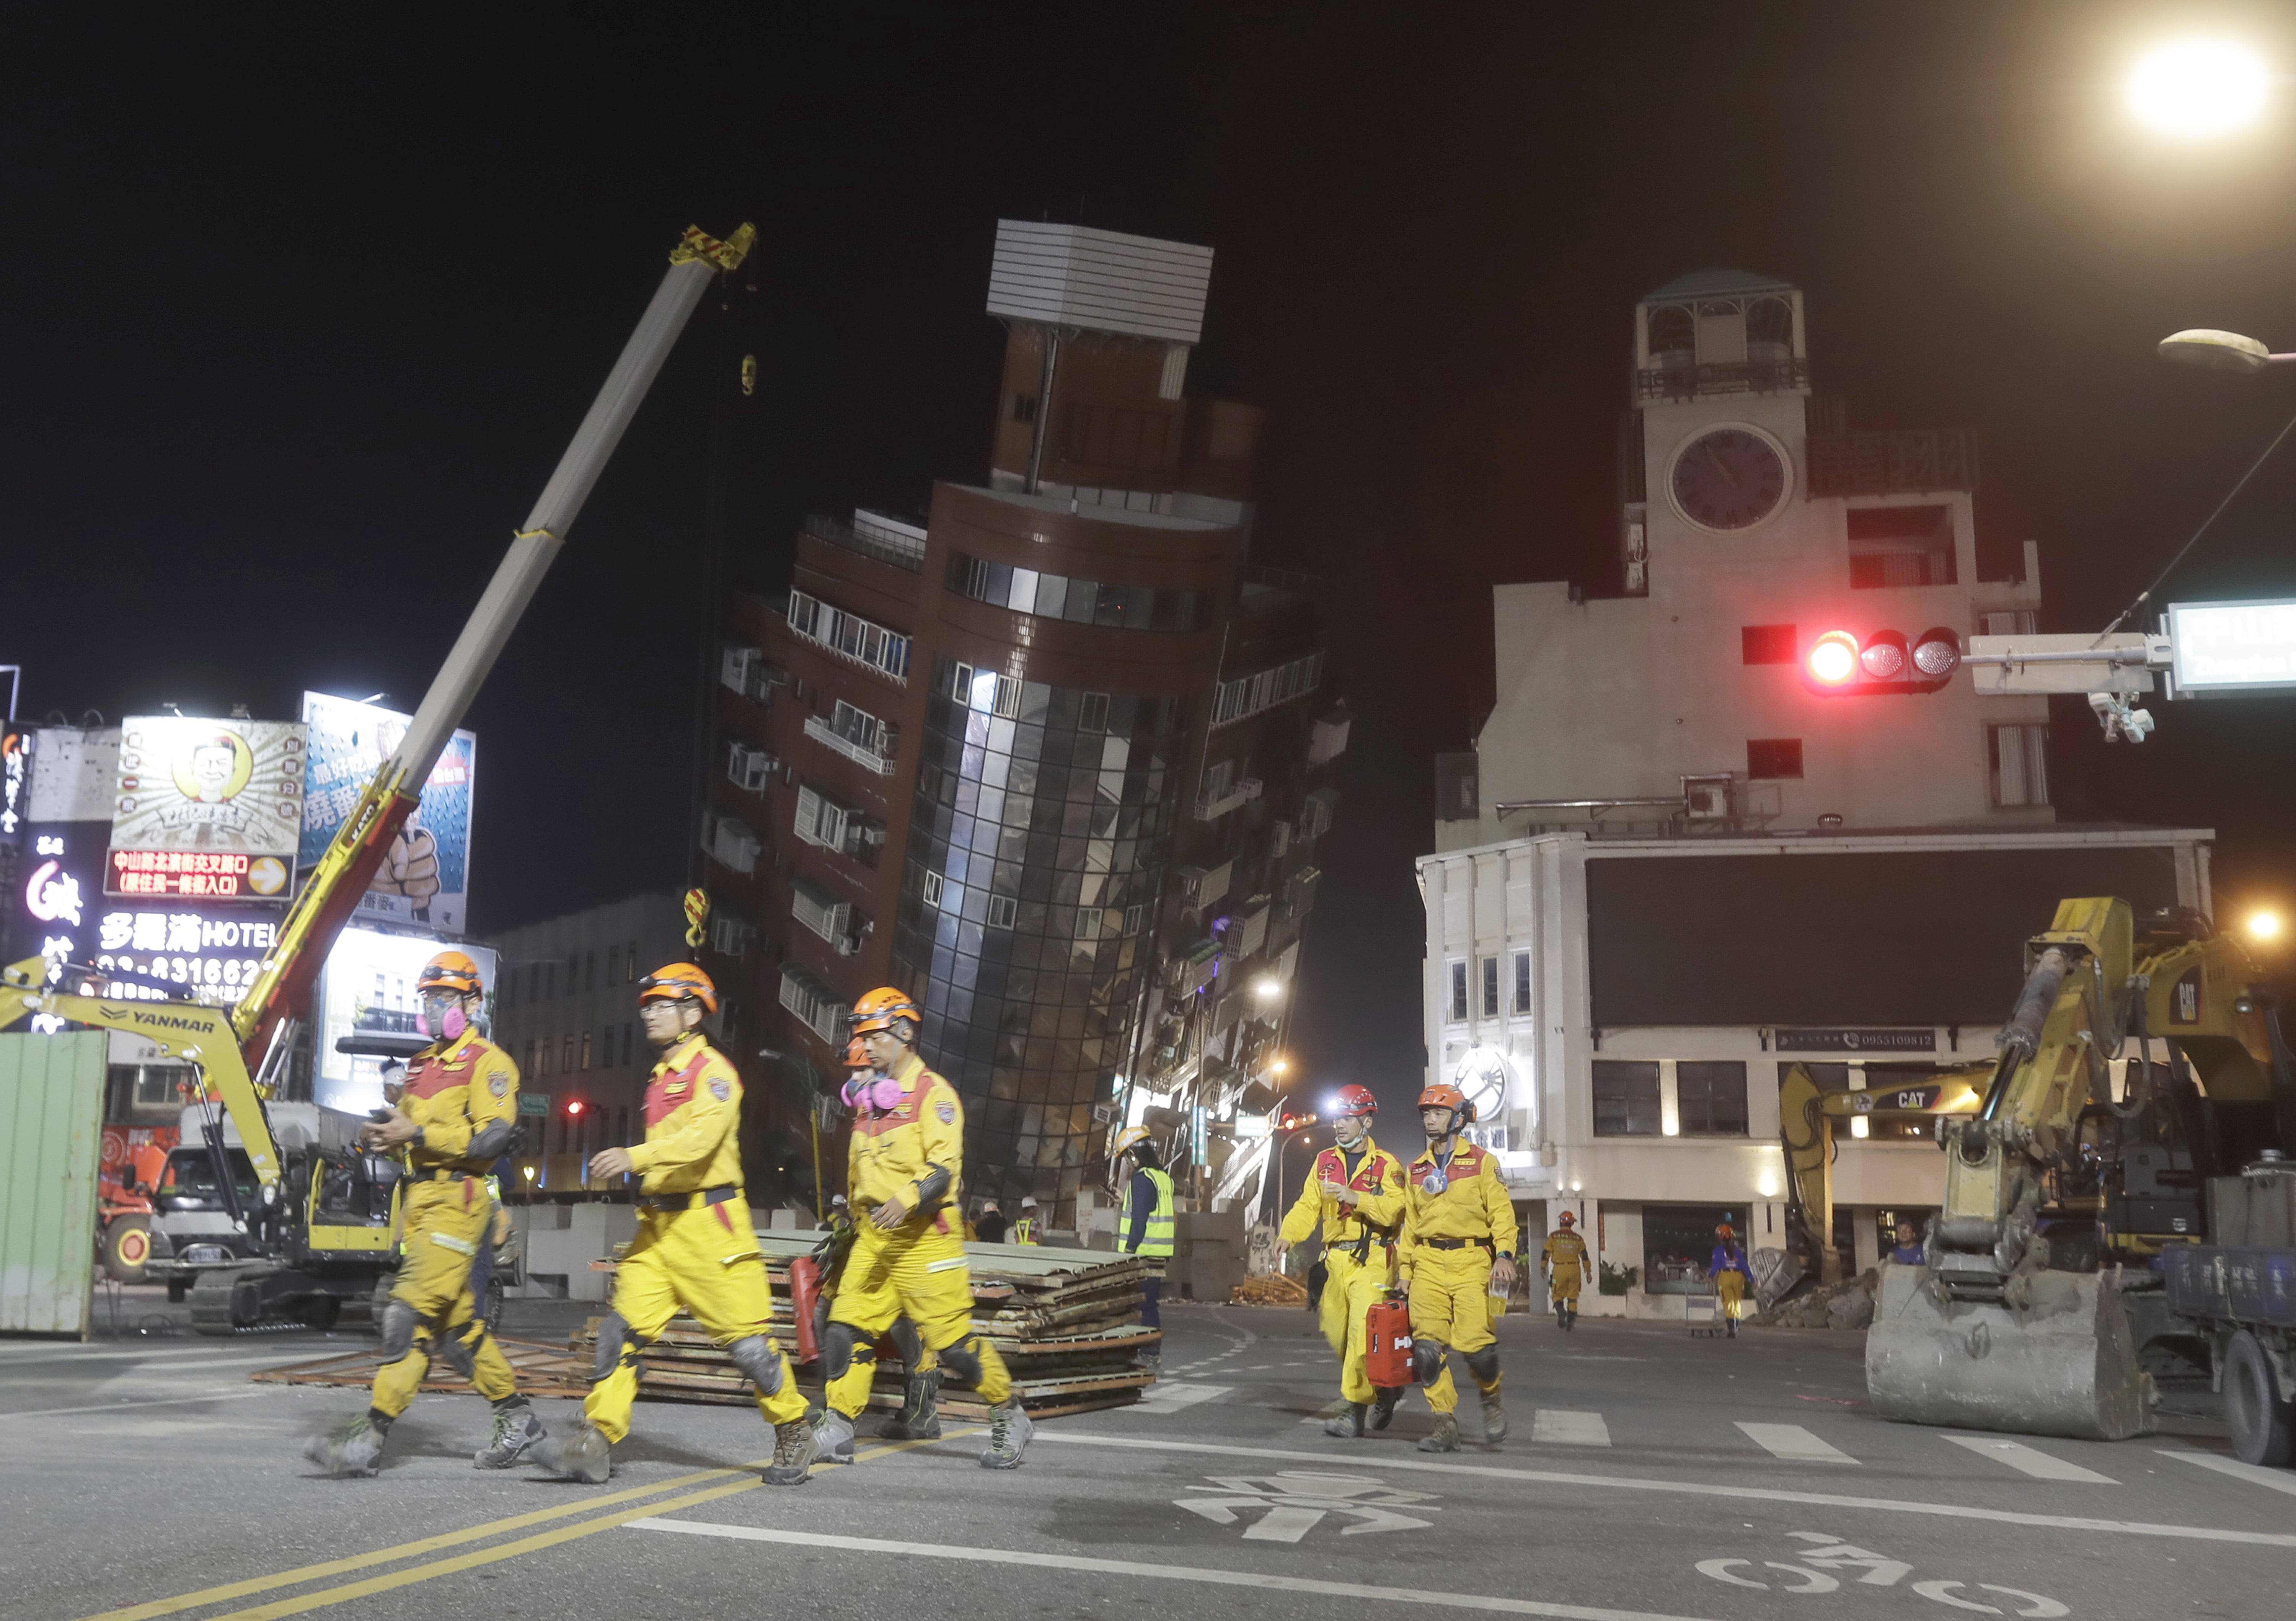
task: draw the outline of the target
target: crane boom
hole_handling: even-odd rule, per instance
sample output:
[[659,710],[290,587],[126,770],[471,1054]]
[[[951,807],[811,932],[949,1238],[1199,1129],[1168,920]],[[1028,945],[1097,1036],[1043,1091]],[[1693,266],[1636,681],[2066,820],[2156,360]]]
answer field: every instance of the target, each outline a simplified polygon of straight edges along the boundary
[[428,690],[394,753],[383,761],[291,906],[275,949],[230,1016],[247,1068],[258,1074],[284,1021],[302,1016],[327,950],[371,883],[392,840],[419,802],[422,786],[558,554],[573,523],[713,276],[739,267],[754,240],[754,227],[745,224],[723,243],[689,228],[670,257],[670,267],[578,431]]

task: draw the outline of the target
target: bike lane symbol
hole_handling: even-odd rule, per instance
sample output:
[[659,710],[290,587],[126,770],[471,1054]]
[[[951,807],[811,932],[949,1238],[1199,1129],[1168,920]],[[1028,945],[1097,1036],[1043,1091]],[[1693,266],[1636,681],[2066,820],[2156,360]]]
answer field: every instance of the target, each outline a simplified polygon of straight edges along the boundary
[[[1698,1573],[1730,1585],[1800,1595],[1840,1592],[1843,1576],[1854,1572],[1857,1585],[1894,1587],[1912,1574],[1912,1565],[1849,1543],[1826,1532],[1796,1531],[1788,1535],[1812,1545],[1800,1551],[1800,1563],[1763,1559],[1759,1568],[1792,1579],[1774,1581],[1759,1578],[1755,1559],[1735,1557],[1710,1559],[1696,1562]],[[2036,1621],[2068,1616],[2070,1612],[2062,1602],[2042,1594],[1995,1584],[1932,1579],[1908,1583],[1910,1592],[1933,1602],[1959,1610]],[[2011,1600],[2011,1609],[1984,1602],[1968,1591],[1972,1588]]]

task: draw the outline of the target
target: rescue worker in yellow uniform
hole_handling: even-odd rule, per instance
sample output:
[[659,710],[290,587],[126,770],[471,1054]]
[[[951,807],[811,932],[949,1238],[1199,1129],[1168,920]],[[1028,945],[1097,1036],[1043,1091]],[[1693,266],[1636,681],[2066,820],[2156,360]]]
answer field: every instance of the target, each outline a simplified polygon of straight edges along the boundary
[[822,1351],[825,1407],[814,1418],[816,1456],[852,1462],[854,1424],[867,1403],[874,1361],[856,1354],[906,1316],[944,1370],[973,1386],[990,1408],[990,1439],[980,1460],[985,1469],[1017,1468],[1033,1428],[1014,1393],[1007,1369],[995,1348],[971,1329],[972,1299],[961,1232],[962,1107],[954,1086],[922,1063],[914,1050],[922,1016],[914,1003],[898,990],[882,987],[859,999],[850,1023],[880,1073],[858,1089],[849,1157],[849,1191],[857,1234],[842,1271]]
[[1583,1238],[1575,1231],[1575,1215],[1568,1210],[1560,1213],[1557,1230],[1546,1237],[1542,1250],[1543,1265],[1547,1269],[1552,1304],[1559,1324],[1567,1330],[1573,1329],[1578,1312],[1578,1302],[1587,1265],[1587,1247]]
[[388,1117],[362,1129],[363,1144],[403,1157],[402,1263],[381,1324],[385,1365],[375,1378],[369,1412],[353,1427],[308,1444],[304,1456],[333,1475],[373,1475],[392,1424],[413,1402],[436,1352],[493,1403],[494,1428],[489,1444],[473,1456],[477,1468],[508,1468],[545,1439],[545,1432],[518,1390],[512,1369],[488,1331],[471,1286],[473,1263],[492,1242],[497,1211],[488,1181],[495,1162],[518,1146],[518,1069],[508,1054],[478,1034],[474,1022],[484,1004],[478,966],[461,950],[436,954],[417,975],[418,1021],[431,1042],[411,1059]]
[[805,1402],[785,1357],[770,1336],[772,1309],[765,1267],[742,1189],[737,1123],[742,1088],[733,1066],[708,1041],[698,1026],[718,1006],[714,983],[695,965],[676,962],[640,980],[640,1016],[646,1036],[660,1054],[644,1094],[644,1141],[634,1147],[605,1148],[591,1157],[589,1170],[594,1177],[641,1176],[637,1233],[616,1272],[612,1309],[601,1325],[583,1421],[562,1445],[546,1449],[542,1461],[559,1473],[595,1484],[611,1474],[611,1447],[627,1436],[644,1354],[683,1305],[756,1387],[758,1410],[775,1432],[775,1453],[763,1476],[767,1485],[797,1485],[808,1480],[814,1454]]
[[1334,1124],[1336,1146],[1320,1154],[1278,1234],[1283,1248],[1300,1243],[1321,1227],[1326,1280],[1318,1301],[1320,1327],[1341,1362],[1341,1394],[1349,1411],[1326,1421],[1324,1433],[1340,1438],[1360,1438],[1369,1428],[1386,1429],[1402,1390],[1372,1386],[1365,1365],[1367,1312],[1393,1288],[1396,1236],[1404,1216],[1404,1182],[1400,1162],[1377,1147],[1370,1132],[1378,1103],[1367,1088],[1349,1084],[1339,1093]]
[[[943,1434],[937,1407],[941,1378],[937,1354],[924,1346],[914,1323],[905,1317],[896,1320],[885,1336],[898,1354],[906,1371],[903,1407],[880,1422],[876,1433],[880,1437],[896,1440],[937,1440]],[[840,1095],[848,1109],[857,1113],[871,1084],[881,1077],[861,1039],[850,1039],[846,1061],[849,1077]],[[841,1267],[830,1278],[828,1296],[820,1303],[820,1331],[825,1331],[826,1314],[843,1271]],[[873,1378],[878,1345],[855,1346],[856,1364],[865,1363]],[[845,1195],[836,1197],[839,1222],[849,1224],[849,1213]]]
[[1501,1378],[1488,1296],[1513,1288],[1518,1230],[1496,1156],[1461,1136],[1472,1118],[1463,1092],[1442,1082],[1424,1090],[1417,1101],[1429,1147],[1409,1165],[1406,1181],[1406,1218],[1398,1247],[1398,1278],[1407,1293],[1414,1367],[1437,1419],[1435,1430],[1418,1443],[1420,1452],[1456,1452],[1461,1444],[1456,1413],[1457,1398],[1446,1352],[1461,1351],[1480,1393],[1486,1441],[1503,1442],[1507,1430],[1500,1396]]

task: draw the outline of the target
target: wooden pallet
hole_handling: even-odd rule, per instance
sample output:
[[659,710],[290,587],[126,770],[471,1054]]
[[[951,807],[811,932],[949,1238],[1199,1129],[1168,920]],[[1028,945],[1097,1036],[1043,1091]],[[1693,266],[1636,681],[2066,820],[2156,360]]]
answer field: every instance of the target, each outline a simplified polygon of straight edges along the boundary
[[[588,1395],[591,1361],[557,1346],[496,1336],[493,1340],[511,1362],[521,1393],[531,1396],[580,1397]],[[390,1359],[378,1350],[346,1354],[258,1371],[250,1376],[252,1383],[367,1387]],[[455,1373],[442,1357],[434,1356],[420,1389],[425,1393],[460,1394],[471,1392],[471,1383]]]

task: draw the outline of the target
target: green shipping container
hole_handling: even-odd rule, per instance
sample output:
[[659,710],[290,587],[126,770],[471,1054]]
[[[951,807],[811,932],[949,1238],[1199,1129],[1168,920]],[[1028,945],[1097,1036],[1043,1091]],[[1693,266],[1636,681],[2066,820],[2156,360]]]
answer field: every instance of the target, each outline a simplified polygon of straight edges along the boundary
[[0,1034],[0,1333],[86,1337],[91,1319],[107,1036],[101,1031],[54,1035]]

